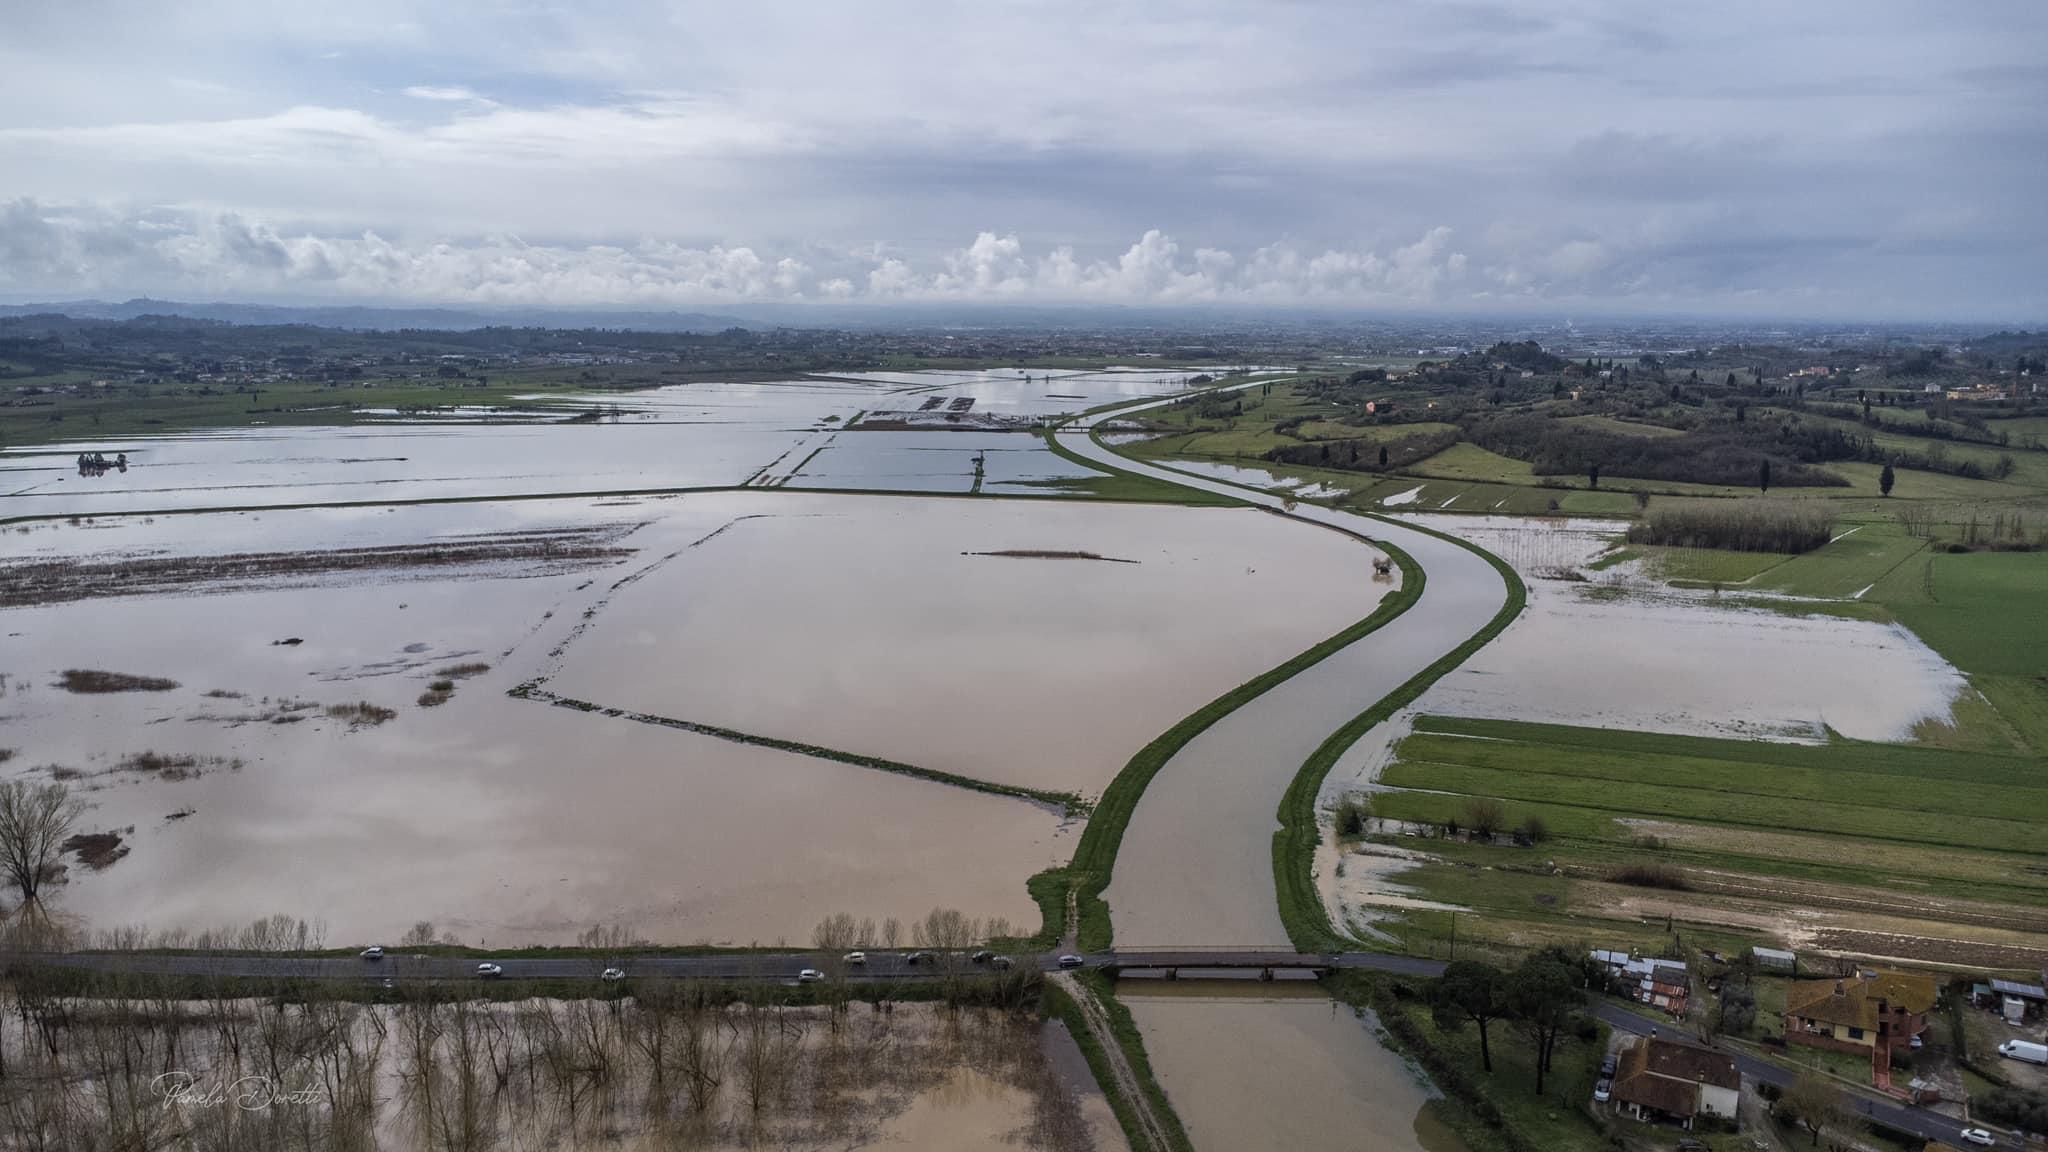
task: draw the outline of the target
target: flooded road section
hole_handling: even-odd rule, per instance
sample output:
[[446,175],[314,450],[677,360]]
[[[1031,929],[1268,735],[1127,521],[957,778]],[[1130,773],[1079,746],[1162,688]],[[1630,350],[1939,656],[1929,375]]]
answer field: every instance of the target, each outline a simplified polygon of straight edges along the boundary
[[[1428,574],[1422,598],[1393,621],[1238,709],[1207,729],[1172,758],[1148,787],[1126,831],[1107,896],[1118,944],[1131,947],[1202,943],[1244,946],[1288,946],[1276,908],[1271,845],[1280,799],[1302,764],[1327,736],[1485,626],[1505,601],[1506,584],[1488,561],[1459,545],[1400,525],[1312,505],[1298,505],[1293,516],[1391,542],[1411,555]],[[1083,430],[1096,416],[1062,433],[1062,443],[1084,456],[1129,471],[1278,509],[1285,499],[1132,461],[1093,443]]]
[[1373,550],[1355,540],[1247,509],[760,493],[750,498],[716,497],[741,518],[690,547],[644,546],[641,557],[669,556],[617,591],[567,649],[545,688],[569,698],[891,759],[982,780],[1095,795],[1140,747],[1205,702],[1370,614],[1389,585],[1372,580]]
[[1380,1043],[1370,1020],[1324,994],[1316,985],[1238,981],[1125,981],[1118,984],[1117,995],[1139,1026],[1153,1070],[1197,1149],[1358,1149],[1373,1152],[1464,1152],[1465,1144],[1425,1106],[1436,1094],[1422,1074]]

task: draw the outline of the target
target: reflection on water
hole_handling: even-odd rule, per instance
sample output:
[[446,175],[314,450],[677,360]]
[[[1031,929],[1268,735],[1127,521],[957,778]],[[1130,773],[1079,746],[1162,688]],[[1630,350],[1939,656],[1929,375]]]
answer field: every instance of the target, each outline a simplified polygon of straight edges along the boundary
[[651,1152],[656,1149],[785,1149],[794,1152],[862,1147],[1118,1152],[1124,1145],[1098,1094],[1070,1086],[1055,1068],[1054,1047],[1071,1042],[1028,1016],[912,1004],[789,1009],[713,998],[698,986],[662,983],[617,1001],[401,1002],[379,1006],[211,998],[194,1001],[23,998],[23,1012],[0,1023],[0,1045],[10,1073],[10,1107],[0,1111],[0,1142],[9,1147],[132,1147],[307,1149],[562,1149]]
[[1326,995],[1317,985],[1222,981],[1121,982],[1117,993],[1140,1027],[1149,1060],[1197,1149],[1301,1148],[1368,1149],[1374,1152],[1464,1152],[1464,1145],[1426,1107],[1434,1093],[1420,1073],[1377,1041],[1372,1021]]

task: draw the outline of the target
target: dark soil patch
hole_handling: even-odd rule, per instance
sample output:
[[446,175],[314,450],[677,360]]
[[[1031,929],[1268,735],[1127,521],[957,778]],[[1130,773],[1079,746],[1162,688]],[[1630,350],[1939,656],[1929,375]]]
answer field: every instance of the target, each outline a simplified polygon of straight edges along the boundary
[[[502,574],[524,576],[554,574],[610,564],[635,554],[615,543],[641,525],[619,524],[508,533],[416,544],[319,551],[81,560],[73,559],[0,562],[0,607],[28,606],[114,596],[152,595],[210,585],[263,586],[305,582],[326,575],[381,570],[454,569],[492,565],[509,569]],[[294,636],[273,643],[292,647],[302,641]]]
[[1102,556],[1093,552],[1073,550],[1022,549],[1008,549],[991,551],[961,553],[967,555],[1017,558],[1083,560],[1130,564],[1141,563],[1134,560]]
[[112,693],[142,691],[169,691],[179,687],[178,682],[162,678],[139,676],[96,670],[71,669],[63,672],[57,686],[74,693]]
[[[61,844],[61,851],[73,853],[81,864],[95,871],[104,870],[129,853],[130,849],[123,841],[122,832],[102,832],[73,834]],[[133,833],[132,825],[126,832]]]

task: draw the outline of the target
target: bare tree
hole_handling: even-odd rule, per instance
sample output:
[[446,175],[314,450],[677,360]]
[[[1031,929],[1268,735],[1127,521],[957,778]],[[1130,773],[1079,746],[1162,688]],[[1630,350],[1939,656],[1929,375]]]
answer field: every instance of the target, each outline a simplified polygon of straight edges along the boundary
[[0,870],[7,884],[21,892],[23,908],[39,907],[42,886],[56,874],[63,843],[84,807],[62,783],[33,784],[24,780],[11,780],[0,786]]

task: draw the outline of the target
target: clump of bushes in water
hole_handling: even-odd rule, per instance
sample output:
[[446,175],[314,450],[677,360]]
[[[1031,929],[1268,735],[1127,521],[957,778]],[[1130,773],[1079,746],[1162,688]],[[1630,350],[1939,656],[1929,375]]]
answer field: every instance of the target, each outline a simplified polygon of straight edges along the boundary
[[57,686],[74,693],[112,693],[136,691],[170,691],[179,687],[178,682],[162,678],[139,676],[96,670],[70,669],[62,673]]
[[455,681],[448,679],[440,679],[430,683],[427,690],[418,697],[416,702],[421,707],[436,707],[445,703],[451,698],[455,689]]
[[347,721],[351,727],[376,726],[395,718],[397,714],[396,710],[376,705],[366,701],[328,706],[325,710],[326,716]]
[[1833,518],[1829,512],[1806,503],[1750,500],[1729,507],[1689,506],[1660,508],[1630,526],[1625,538],[1631,543],[1754,552],[1803,553],[1819,548],[1832,538]]
[[482,674],[489,671],[491,666],[487,663],[475,662],[467,662],[454,665],[437,670],[436,676],[443,679],[461,679]]
[[1641,862],[1618,866],[1609,872],[1607,878],[1612,882],[1636,886],[1681,891],[1689,891],[1691,887],[1682,870],[1669,864],[1660,862]]
[[1346,796],[1335,809],[1335,826],[1340,837],[1359,837],[1366,833],[1372,811],[1369,799],[1357,796]]

